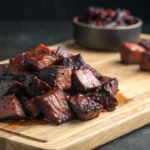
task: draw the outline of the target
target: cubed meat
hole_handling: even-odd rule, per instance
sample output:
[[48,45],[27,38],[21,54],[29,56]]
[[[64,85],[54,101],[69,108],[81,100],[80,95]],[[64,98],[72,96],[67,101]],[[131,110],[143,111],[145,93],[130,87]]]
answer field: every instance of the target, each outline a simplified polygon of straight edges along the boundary
[[36,97],[36,99],[38,102],[38,104],[43,114],[47,120],[54,122],[58,124],[60,124],[71,119],[72,116],[71,111],[66,100],[66,95],[63,91],[59,89],[54,89],[56,90],[51,90],[44,94]]
[[140,67],[141,69],[146,71],[150,71],[150,52],[145,52],[143,55],[140,65]]
[[100,81],[102,85],[105,85],[109,84],[109,86],[110,86],[113,93],[115,94],[119,91],[118,82],[117,78],[113,78],[105,76],[104,75]]
[[26,70],[26,69],[16,65],[15,66],[11,65],[6,65],[4,69],[4,75],[5,77],[9,77],[15,80],[17,80],[21,82],[25,80],[27,78],[25,77],[31,76],[35,76],[31,73],[27,71],[29,70]]
[[19,54],[10,58],[9,61],[12,66],[15,65],[24,66],[24,58],[23,58],[25,54],[26,53],[21,53],[23,54]]
[[85,67],[86,65],[81,54],[80,54],[73,56],[64,58],[60,63],[60,65],[65,66],[72,67],[73,69],[77,69]]
[[69,99],[69,101],[70,105],[77,117],[81,118],[80,119],[85,121],[88,120],[98,117],[102,108],[102,106],[98,103],[88,97],[85,96],[87,95],[78,94],[71,96]]
[[122,45],[120,49],[121,59],[123,63],[128,64],[137,64],[141,62],[142,56],[145,51],[145,48],[137,44],[133,43],[126,43]]
[[52,65],[58,58],[57,54],[53,52],[48,48],[42,44],[39,45],[34,49],[28,52],[24,55],[24,58],[25,66],[31,69],[33,69],[33,71],[37,72],[46,67],[48,67]]
[[68,67],[62,66],[52,66],[54,67],[46,68],[41,70],[38,76],[39,78],[40,79],[44,81],[50,85],[50,87],[57,87],[61,89],[66,90],[70,89],[72,84],[71,85],[71,81],[72,69]]
[[32,98],[28,100],[23,104],[23,105],[27,114],[31,117],[34,118],[40,115],[41,113],[36,100],[34,99],[36,98]]
[[7,80],[1,79],[0,82],[0,96],[7,95],[11,94],[16,93],[21,86],[21,83],[17,81],[13,80]]
[[32,96],[36,96],[42,94],[50,89],[50,86],[46,83],[43,81],[42,81],[39,79],[33,74],[27,71],[23,68],[18,66],[10,66],[10,65],[6,67],[4,73],[6,76],[10,76],[14,78],[13,79],[20,81],[22,83],[22,87],[23,87],[27,94],[27,95]]
[[59,57],[59,59],[61,59],[72,56],[72,54],[64,48],[60,46],[59,46],[56,52],[56,53]]
[[15,95],[8,95],[10,96],[6,96],[0,97],[0,119],[23,119],[25,118],[25,114],[22,108],[20,103],[16,97]]
[[137,44],[139,44],[145,48],[146,50],[150,51],[150,39],[145,40],[147,39],[143,39]]
[[93,74],[96,78],[100,80],[103,76],[95,69],[91,67],[91,66],[87,64],[85,68],[89,69]]
[[36,96],[44,93],[48,91],[49,89],[50,91],[50,87],[46,82],[42,81],[35,76],[28,76],[24,81],[23,83],[22,81],[22,86],[25,88],[26,92],[29,96]]
[[78,69],[80,70],[75,70],[73,73],[72,79],[73,83],[73,86],[79,91],[88,91],[100,86],[101,86],[101,83],[99,81],[92,73],[89,69]]
[[7,64],[0,64],[0,78],[4,73],[4,69]]
[[110,87],[108,83],[107,85],[103,85],[103,86],[97,88],[91,92],[87,93],[86,96],[90,98],[88,99],[91,99],[97,102],[103,106],[103,110],[104,109],[108,111],[112,111],[115,110],[116,106],[118,105],[118,101],[117,100],[112,92],[111,88]]

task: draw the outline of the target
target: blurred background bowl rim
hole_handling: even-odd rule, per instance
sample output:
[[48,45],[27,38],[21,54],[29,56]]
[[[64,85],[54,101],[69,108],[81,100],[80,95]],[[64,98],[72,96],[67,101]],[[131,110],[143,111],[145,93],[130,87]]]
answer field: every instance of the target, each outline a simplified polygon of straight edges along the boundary
[[136,17],[136,18],[138,21],[136,24],[124,26],[119,26],[114,28],[108,27],[104,27],[106,26],[101,27],[94,25],[87,24],[82,22],[78,21],[78,16],[77,16],[73,18],[73,23],[82,27],[93,29],[104,30],[125,30],[137,28],[142,26],[143,24],[143,22],[141,18]]

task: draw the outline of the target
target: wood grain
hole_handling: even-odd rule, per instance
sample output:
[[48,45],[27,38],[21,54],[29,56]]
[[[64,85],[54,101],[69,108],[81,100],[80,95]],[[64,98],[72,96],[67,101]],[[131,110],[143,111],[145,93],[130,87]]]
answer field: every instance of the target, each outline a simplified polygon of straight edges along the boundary
[[[143,126],[150,123],[150,90],[149,86],[150,80],[150,73],[140,71],[139,65],[133,65],[127,66],[120,63],[120,57],[119,53],[113,52],[102,52],[85,49],[75,44],[73,40],[71,40],[64,43],[60,43],[49,47],[56,49],[58,45],[62,45],[75,54],[82,53],[83,56],[86,62],[99,71],[103,74],[108,76],[117,77],[119,80],[120,92],[129,98],[133,100],[126,104],[120,104],[114,112],[101,113],[99,117],[93,120],[85,122],[82,122],[78,120],[73,120],[69,122],[63,124],[59,126],[51,123],[40,122],[24,123],[10,123],[0,122],[0,150],[39,150],[62,149],[74,150],[79,149],[91,149],[97,147],[110,141],[114,139],[130,132]],[[150,35],[141,35],[142,38],[150,38]],[[3,63],[8,63],[8,60],[0,62]]]

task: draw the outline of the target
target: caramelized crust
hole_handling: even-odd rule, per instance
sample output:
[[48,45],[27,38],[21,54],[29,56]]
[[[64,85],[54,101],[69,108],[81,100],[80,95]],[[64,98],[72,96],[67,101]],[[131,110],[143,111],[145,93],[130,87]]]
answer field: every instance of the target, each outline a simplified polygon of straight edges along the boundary
[[27,67],[34,70],[35,71],[39,71],[44,68],[47,67],[51,66],[58,58],[57,54],[55,53],[44,45],[43,44],[39,44],[36,48],[28,52],[24,55],[24,60],[26,67]]
[[51,66],[53,67],[43,69],[41,70],[38,76],[40,79],[46,82],[51,86],[49,87],[56,87],[61,89],[66,90],[70,89],[72,84],[71,81],[72,69],[68,67],[62,66]]
[[78,117],[82,120],[88,120],[98,117],[102,108],[102,106],[100,104],[89,98],[84,95],[80,94],[75,94],[77,95],[74,95],[69,98],[69,102],[71,107],[76,115]]
[[14,56],[9,59],[10,65],[14,66],[15,65],[24,66],[25,65],[24,62],[24,58],[23,58],[25,54],[26,53],[21,53],[23,54],[19,54],[15,56]]
[[69,57],[65,57],[61,62],[60,60],[60,65],[70,67],[74,69],[84,68],[86,65],[83,58],[81,54],[80,54],[73,56]]

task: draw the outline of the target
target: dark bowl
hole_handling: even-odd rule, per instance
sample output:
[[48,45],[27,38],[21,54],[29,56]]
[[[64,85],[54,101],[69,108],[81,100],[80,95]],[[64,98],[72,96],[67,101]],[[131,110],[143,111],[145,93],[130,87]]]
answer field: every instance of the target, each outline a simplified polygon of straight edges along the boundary
[[120,46],[125,42],[136,42],[140,39],[139,38],[141,32],[141,28],[143,23],[141,19],[137,18],[138,22],[136,24],[125,26],[121,26],[113,28],[103,27],[94,26],[84,23],[78,21],[77,17],[73,18],[74,30],[73,32],[76,43],[87,48],[99,50],[106,50],[113,51],[117,51]]

